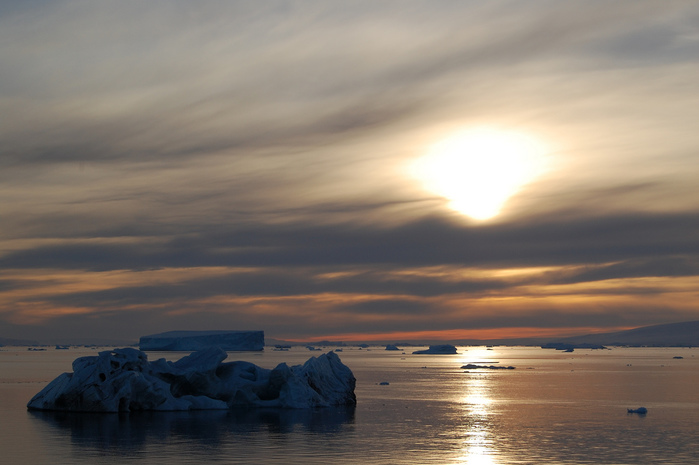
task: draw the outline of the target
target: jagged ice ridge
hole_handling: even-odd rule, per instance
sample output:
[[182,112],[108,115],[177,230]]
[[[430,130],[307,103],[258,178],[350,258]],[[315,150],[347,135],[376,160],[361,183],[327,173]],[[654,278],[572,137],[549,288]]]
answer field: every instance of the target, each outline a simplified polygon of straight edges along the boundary
[[28,409],[91,412],[124,412],[144,410],[170,411],[189,410],[226,409],[237,407],[250,407],[306,408],[356,404],[355,379],[350,369],[332,352],[311,358],[302,365],[288,366],[285,362],[270,370],[244,361],[224,362],[228,354],[218,347],[212,347],[171,362],[161,358],[150,363],[145,353],[130,347],[101,352],[96,356],[80,357],[73,362],[73,373],[62,373],[28,402]]

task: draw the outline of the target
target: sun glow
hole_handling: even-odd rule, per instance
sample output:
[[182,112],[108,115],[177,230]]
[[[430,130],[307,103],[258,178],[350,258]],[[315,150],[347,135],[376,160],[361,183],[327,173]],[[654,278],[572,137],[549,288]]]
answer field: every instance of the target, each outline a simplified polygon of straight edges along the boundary
[[506,202],[524,186],[542,174],[546,168],[545,147],[538,141],[523,134],[491,129],[476,129],[459,132],[436,143],[429,149],[426,155],[418,159],[411,167],[412,174],[423,182],[426,189],[448,199],[452,209],[477,220],[487,220],[498,215]]

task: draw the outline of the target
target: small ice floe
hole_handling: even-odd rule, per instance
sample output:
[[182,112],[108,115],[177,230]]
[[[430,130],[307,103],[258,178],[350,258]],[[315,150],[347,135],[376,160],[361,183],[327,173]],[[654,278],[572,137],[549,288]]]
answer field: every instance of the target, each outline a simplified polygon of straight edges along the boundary
[[377,384],[381,385],[387,385],[391,384],[387,381],[383,381]]
[[481,365],[473,364],[469,363],[469,364],[464,365],[460,368],[465,369],[489,369],[493,370],[494,369],[505,369],[512,370],[516,368],[513,366],[507,366],[485,365]]
[[682,359],[685,357],[681,356],[674,356],[673,359]]
[[393,351],[397,351],[401,350],[396,345],[392,344],[387,344],[385,350]]
[[647,408],[645,407],[641,407],[634,409],[632,408],[628,408],[627,411],[630,414],[638,414],[643,415],[647,414]]

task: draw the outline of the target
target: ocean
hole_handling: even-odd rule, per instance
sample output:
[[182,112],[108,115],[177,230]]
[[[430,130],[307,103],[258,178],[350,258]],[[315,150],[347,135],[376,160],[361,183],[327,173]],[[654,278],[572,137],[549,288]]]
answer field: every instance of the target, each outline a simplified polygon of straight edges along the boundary
[[[71,362],[79,356],[94,355],[103,348],[35,351],[14,347],[0,348],[0,463],[19,464],[278,464],[458,464],[481,465],[520,464],[699,464],[699,348],[612,348],[608,350],[576,350],[572,353],[529,347],[458,347],[459,355],[412,355],[422,347],[406,347],[401,351],[387,351],[380,347],[344,347],[338,354],[357,378],[357,407],[308,410],[250,410],[113,414],[82,414],[26,411],[27,401],[61,372],[72,371]],[[281,362],[298,365],[317,353],[300,347],[288,351],[230,352],[227,361],[246,360],[269,369]],[[462,369],[465,364],[512,366],[516,369]],[[149,361],[164,357],[172,361],[186,354],[150,352]],[[628,408],[647,407],[647,415],[626,413]]]

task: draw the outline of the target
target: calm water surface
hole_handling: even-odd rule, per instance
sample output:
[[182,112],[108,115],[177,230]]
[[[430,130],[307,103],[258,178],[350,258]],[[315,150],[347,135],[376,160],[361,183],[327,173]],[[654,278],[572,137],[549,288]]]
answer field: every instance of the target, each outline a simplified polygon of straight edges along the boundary
[[[23,348],[3,348],[0,355],[0,463],[132,464],[259,463],[309,464],[319,463],[361,464],[459,464],[482,465],[513,464],[699,464],[699,349],[615,348],[611,350],[577,350],[571,353],[525,347],[459,348],[460,355],[411,355],[413,348],[400,352],[346,348],[338,354],[356,375],[358,407],[311,410],[264,410],[143,413],[126,415],[108,414],[68,414],[26,411],[26,402],[58,374],[71,370],[71,362],[79,356],[96,354],[95,349],[77,349],[30,352]],[[314,354],[298,347],[288,352],[230,353],[228,360],[247,360],[269,369],[281,362],[300,364]],[[516,370],[462,370],[465,363],[512,365]],[[162,357],[175,360],[184,353],[149,353],[150,361]],[[647,406],[648,415],[626,414],[627,407]]]

